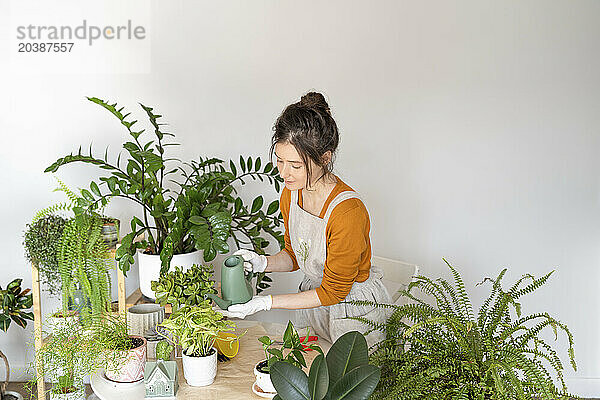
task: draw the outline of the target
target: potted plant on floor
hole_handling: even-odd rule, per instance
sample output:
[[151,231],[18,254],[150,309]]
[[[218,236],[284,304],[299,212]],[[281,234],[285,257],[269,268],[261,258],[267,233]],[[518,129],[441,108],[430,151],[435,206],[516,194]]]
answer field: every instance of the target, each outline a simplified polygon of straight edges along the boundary
[[[566,326],[545,312],[523,315],[521,309],[521,297],[534,291],[547,282],[552,272],[538,278],[528,274],[523,276],[507,289],[501,282],[507,270],[503,269],[495,279],[487,278],[482,282],[491,284],[491,292],[475,315],[462,279],[456,269],[445,260],[454,278],[454,286],[443,279],[432,279],[422,276],[416,277],[407,290],[400,293],[412,302],[404,305],[388,305],[394,312],[385,324],[377,324],[364,320],[374,329],[386,330],[386,338],[371,355],[371,362],[382,367],[382,377],[372,399],[429,399],[434,398],[509,399],[521,400],[571,398],[563,379],[563,364],[543,333],[547,329],[556,339],[559,332],[564,333],[568,342],[568,355],[572,367],[576,370],[572,335]],[[423,300],[412,289],[433,297],[433,304]],[[554,372],[561,387],[556,387],[549,371]],[[362,301],[362,305],[383,306]]]
[[[35,363],[30,366],[33,374],[40,373],[51,380],[52,386],[49,391],[51,400],[86,400],[85,394],[84,377],[97,371],[102,365],[101,356],[103,349],[99,342],[80,324],[62,324],[58,327],[51,327],[53,334],[48,337],[42,348],[37,351],[35,357]],[[36,376],[27,383],[26,387],[33,395],[37,381]]]
[[[113,114],[127,130],[129,138],[123,145],[128,155],[126,162],[122,163],[120,155],[114,163],[108,161],[108,152],[101,158],[94,157],[91,150],[87,155],[80,152],[60,158],[47,168],[45,172],[55,172],[63,165],[75,162],[81,162],[96,165],[107,173],[97,183],[92,181],[89,190],[82,191],[84,197],[94,203],[105,203],[109,198],[120,197],[128,199],[141,207],[141,217],[134,216],[130,222],[131,232],[124,236],[116,255],[121,270],[127,274],[137,252],[140,263],[140,289],[145,296],[155,298],[149,283],[168,271],[171,264],[187,267],[201,262],[199,250],[203,252],[204,261],[209,262],[219,253],[229,253],[227,239],[232,236],[237,246],[248,243],[258,252],[262,254],[269,243],[260,233],[268,233],[283,246],[283,236],[277,228],[281,222],[281,216],[276,214],[278,210],[278,202],[274,201],[263,211],[263,199],[260,195],[253,200],[251,207],[245,206],[243,200],[237,195],[235,186],[249,179],[268,181],[278,190],[282,180],[273,164],[269,162],[262,168],[261,158],[240,158],[239,167],[232,161],[227,164],[217,158],[203,159],[186,164],[166,156],[166,148],[176,144],[167,140],[174,134],[163,131],[164,124],[158,122],[161,116],[154,113],[152,108],[141,105],[151,124],[154,136],[151,140],[142,141],[144,129],[137,130],[135,120],[127,120],[129,113],[123,114],[123,108],[97,98],[87,98]],[[269,278],[259,274],[256,286],[259,291],[268,286]],[[179,190],[170,190],[165,184],[170,180],[179,185]],[[142,234],[147,238],[139,243],[133,240]],[[177,172],[181,180],[175,179]]]
[[106,377],[111,380],[117,382],[136,382],[143,379],[144,367],[146,359],[147,350],[146,346],[147,342],[143,336],[129,335],[127,323],[124,317],[120,315],[104,314],[105,315],[94,316],[91,330],[93,338],[103,349],[103,364]]
[[173,340],[165,335],[165,338],[182,347],[183,367],[184,375],[189,385],[194,386],[206,386],[212,384],[216,375],[217,367],[217,351],[214,346],[215,339],[220,332],[230,332],[235,330],[235,324],[230,321],[223,320],[223,315],[213,310],[208,300],[197,306],[190,306],[184,305],[173,312],[168,319],[164,320],[160,325],[173,335]]
[[363,335],[356,331],[351,331],[338,338],[326,355],[320,354],[312,362],[308,376],[296,365],[280,361],[275,362],[271,368],[271,378],[277,393],[276,400],[292,400],[297,399],[320,400],[325,398],[333,400],[352,399],[368,399],[375,389],[380,379],[380,369],[373,365],[369,365],[369,360],[367,344]]
[[306,345],[309,338],[308,330],[304,340],[300,338],[291,321],[289,321],[283,336],[283,342],[280,348],[271,347],[277,342],[267,336],[263,336],[258,339],[264,347],[265,359],[258,362],[254,368],[254,373],[256,377],[256,384],[261,392],[275,394],[276,390],[272,382],[270,372],[272,367],[276,362],[281,361],[295,366],[299,368],[306,367],[306,362],[303,354],[307,352],[306,347],[315,350],[322,354],[322,350],[317,344]]
[[[28,320],[33,320],[33,313],[27,310],[31,308],[33,304],[33,298],[30,289],[21,290],[22,279],[15,279],[7,285],[6,289],[0,288],[0,330],[6,332],[13,321],[22,328],[25,328]],[[4,353],[0,350],[0,357],[4,362],[6,369],[6,379],[0,386],[0,400],[23,400],[23,398],[19,393],[12,391],[5,391],[10,379],[10,369],[8,359]]]

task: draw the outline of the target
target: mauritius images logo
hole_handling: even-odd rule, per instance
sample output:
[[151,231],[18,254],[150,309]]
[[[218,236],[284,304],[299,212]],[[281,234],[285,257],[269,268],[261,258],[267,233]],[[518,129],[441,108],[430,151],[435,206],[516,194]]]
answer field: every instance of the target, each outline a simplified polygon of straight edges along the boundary
[[109,25],[101,26],[90,24],[85,18],[81,25],[72,26],[70,25],[63,25],[59,26],[53,25],[21,25],[16,27],[17,35],[17,39],[21,41],[58,42],[73,42],[78,41],[85,42],[91,47],[95,42],[103,40],[109,41],[116,40],[142,40],[146,39],[146,27],[134,24],[131,20],[127,20],[127,24],[117,25]]

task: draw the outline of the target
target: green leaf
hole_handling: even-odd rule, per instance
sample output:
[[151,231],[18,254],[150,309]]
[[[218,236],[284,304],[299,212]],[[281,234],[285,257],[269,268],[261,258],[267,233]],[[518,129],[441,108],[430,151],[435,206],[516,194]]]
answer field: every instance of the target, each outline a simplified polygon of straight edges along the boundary
[[240,166],[243,172],[246,172],[246,166],[245,161],[242,155],[240,155],[240,159],[239,160]]
[[277,199],[269,204],[267,211],[267,215],[270,215],[276,212],[279,208],[279,202]]
[[90,202],[92,202],[94,201],[94,197],[93,196],[89,191],[85,189],[81,189],[80,191],[83,197]]
[[11,321],[10,317],[4,314],[0,314],[0,330],[4,331],[6,332],[10,325]]
[[251,172],[252,170],[252,158],[250,155],[247,160],[246,166],[248,170],[248,172]]
[[356,331],[351,331],[338,338],[329,351],[326,357],[329,373],[330,383],[334,384],[349,371],[359,366],[368,365],[368,349],[366,341],[363,335]]
[[257,212],[262,207],[263,203],[263,197],[261,196],[259,196],[255,198],[252,204],[251,211],[253,213]]
[[257,339],[263,344],[268,346],[269,345],[272,343],[271,339],[267,336],[263,336]]
[[310,368],[308,380],[309,384],[309,390],[311,395],[311,399],[316,400],[322,400],[325,396],[329,388],[329,375],[326,361],[323,355],[321,354],[314,359]]
[[90,184],[90,188],[92,192],[98,196],[101,196],[101,194],[98,186],[93,180]]
[[260,170],[261,164],[261,159],[259,158],[258,157],[255,161],[255,168],[254,166],[255,172],[258,172]]
[[230,167],[231,171],[235,178],[236,175],[237,177],[237,170],[233,161],[231,159],[230,162]]
[[268,173],[272,170],[273,166],[272,162],[268,162],[265,166],[263,170],[263,173]]
[[308,378],[304,372],[298,368],[286,362],[278,361],[271,367],[270,372],[271,380],[278,394],[285,399],[302,399],[311,400],[308,382]]
[[378,367],[371,365],[363,365],[351,370],[340,379],[333,387],[331,391],[331,398],[342,400],[360,400],[369,398],[375,389],[379,381],[381,373],[380,369]]
[[189,218],[189,222],[190,222],[196,225],[206,225],[206,219],[200,216],[194,215]]

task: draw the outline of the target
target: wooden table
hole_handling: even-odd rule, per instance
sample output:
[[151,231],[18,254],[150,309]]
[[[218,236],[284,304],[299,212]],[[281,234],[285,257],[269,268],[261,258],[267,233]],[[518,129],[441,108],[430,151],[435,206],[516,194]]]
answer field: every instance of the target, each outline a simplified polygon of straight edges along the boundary
[[[285,325],[277,324],[262,323],[255,321],[248,321],[236,320],[238,327],[238,333],[247,332],[240,340],[240,349],[238,355],[226,362],[218,362],[217,375],[213,384],[205,387],[193,387],[188,385],[184,377],[181,359],[177,359],[179,371],[179,390],[177,394],[177,399],[202,400],[221,400],[262,399],[253,393],[251,387],[255,381],[255,377],[253,371],[255,364],[264,359],[265,355],[261,344],[258,340],[259,337],[266,335],[276,340],[281,340]],[[305,354],[308,367],[319,353],[315,351],[310,351]],[[326,342],[321,341],[316,343],[326,352],[331,345]]]

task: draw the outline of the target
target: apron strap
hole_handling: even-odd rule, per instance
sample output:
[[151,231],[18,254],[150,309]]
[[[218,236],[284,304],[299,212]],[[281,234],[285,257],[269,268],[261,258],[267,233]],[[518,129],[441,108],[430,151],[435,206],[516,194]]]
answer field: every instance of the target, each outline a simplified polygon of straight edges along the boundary
[[332,201],[329,205],[323,219],[327,222],[331,214],[337,205],[344,201],[349,199],[356,198],[362,201],[359,195],[354,191],[346,191],[339,193]]

